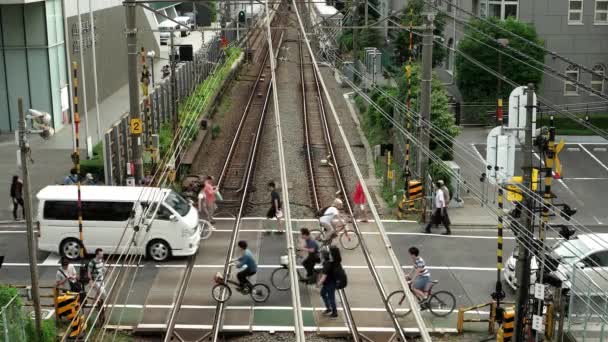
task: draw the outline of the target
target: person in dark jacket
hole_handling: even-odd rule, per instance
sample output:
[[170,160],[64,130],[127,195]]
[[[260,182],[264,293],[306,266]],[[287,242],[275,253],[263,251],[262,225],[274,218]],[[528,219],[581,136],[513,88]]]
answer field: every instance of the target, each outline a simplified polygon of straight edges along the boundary
[[13,205],[13,214],[14,220],[18,220],[17,212],[20,205],[22,209],[23,218],[25,218],[25,213],[23,195],[23,183],[19,176],[14,175],[12,181],[10,191],[10,195],[12,199]]
[[338,318],[335,295],[337,283],[334,270],[335,268],[335,264],[339,261],[333,260],[328,249],[324,249],[321,254],[322,254],[323,264],[321,276],[319,278],[318,285],[322,287],[320,293],[326,308],[323,314],[332,318]]

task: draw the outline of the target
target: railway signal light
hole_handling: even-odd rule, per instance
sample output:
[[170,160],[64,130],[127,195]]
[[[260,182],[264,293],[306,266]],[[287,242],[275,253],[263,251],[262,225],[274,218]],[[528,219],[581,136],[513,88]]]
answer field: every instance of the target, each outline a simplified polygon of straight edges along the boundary
[[238,15],[238,21],[241,23],[245,23],[246,19],[245,11],[240,11]]

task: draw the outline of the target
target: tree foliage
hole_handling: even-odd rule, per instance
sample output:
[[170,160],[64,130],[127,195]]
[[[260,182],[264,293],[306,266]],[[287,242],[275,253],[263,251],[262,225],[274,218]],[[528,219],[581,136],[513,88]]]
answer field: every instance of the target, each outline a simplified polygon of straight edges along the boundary
[[[543,63],[545,55],[544,51],[520,40],[511,38],[508,34],[483,20],[472,20],[470,23],[471,27],[467,27],[465,37],[458,43],[458,49],[462,52],[494,70],[498,70],[499,52],[489,46],[501,49],[503,48],[493,40],[502,38],[510,38],[508,45],[530,56],[535,60]],[[497,98],[497,77],[482,69],[457,53],[455,63],[457,84],[465,101],[478,101]],[[502,54],[502,74],[517,84],[524,85],[531,82],[538,86],[542,78],[542,72],[522,63],[521,58],[514,53],[506,51],[517,58],[513,58]],[[494,24],[540,45],[544,44],[539,38],[533,25],[520,22],[513,18],[502,21],[495,18],[488,19]],[[503,98],[509,95],[512,87],[503,82],[502,93]],[[493,38],[491,39],[483,35],[478,30]]]
[[[421,26],[424,22],[422,14],[424,10],[425,0],[410,0],[407,5],[404,11],[404,15],[401,21],[401,25],[409,27],[411,22],[411,26]],[[409,47],[409,31],[405,29],[398,29],[394,43],[400,63],[401,64],[405,63],[410,56]],[[433,32],[434,36],[442,36],[446,25],[447,15],[440,11],[436,16],[434,23],[435,28]],[[440,64],[445,58],[447,54],[445,47],[434,43],[433,48],[433,66]],[[413,55],[414,59],[422,54],[422,36],[415,33],[421,33],[417,31],[412,35]]]
[[[458,135],[459,130],[455,123],[454,115],[449,111],[448,99],[448,95],[439,80],[433,77],[431,99],[431,122],[449,136],[454,137]],[[368,138],[371,144],[385,143],[390,141],[390,133],[392,126],[391,122],[372,106],[368,106],[364,114],[363,126],[368,133]],[[402,103],[406,103],[407,97],[408,83],[404,72],[397,80],[398,88],[382,88],[388,94],[386,95],[377,90],[373,91],[370,96],[374,102],[390,115],[394,115],[393,111],[394,105],[388,96],[396,97]],[[431,137],[431,149],[440,157],[445,160],[452,160],[452,145],[447,137],[432,132]],[[411,92],[412,96],[411,100],[413,112],[419,112],[419,96],[421,88],[421,71],[419,65],[413,65],[412,72]],[[403,113],[397,120],[402,123],[405,122],[406,113]],[[413,124],[417,122],[416,118],[412,117],[410,118]],[[411,133],[416,133],[412,125]]]

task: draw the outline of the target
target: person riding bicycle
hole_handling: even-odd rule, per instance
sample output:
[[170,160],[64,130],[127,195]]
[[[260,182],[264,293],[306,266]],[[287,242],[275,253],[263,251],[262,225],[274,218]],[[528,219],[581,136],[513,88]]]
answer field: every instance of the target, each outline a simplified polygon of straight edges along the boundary
[[318,214],[320,224],[322,225],[326,232],[328,236],[334,237],[336,231],[343,228],[345,224],[343,220],[340,215],[340,209],[342,209],[343,203],[341,199],[335,198],[331,206],[321,209]]
[[239,288],[236,290],[243,291],[249,282],[248,278],[253,275],[257,274],[257,264],[254,257],[252,252],[248,249],[248,245],[246,241],[242,240],[238,242],[238,246],[241,252],[241,256],[230,263],[234,264],[237,263],[237,268],[244,268],[237,273],[237,278],[239,282]]
[[[420,250],[416,247],[410,247],[408,251],[413,262],[414,266],[413,270],[405,277],[413,282],[411,288],[415,295],[416,295],[422,304],[427,300],[428,295],[426,290],[427,286],[431,281],[431,277],[430,272],[426,267],[425,261],[420,256]],[[413,273],[415,273],[415,277],[411,278]]]
[[302,264],[306,271],[306,278],[301,280],[303,282],[310,283],[314,283],[316,279],[313,279],[314,268],[316,264],[320,262],[319,250],[319,246],[317,242],[311,237],[309,229],[305,228],[300,229],[301,236],[304,241],[304,245],[301,250],[308,252],[307,257],[303,260]]

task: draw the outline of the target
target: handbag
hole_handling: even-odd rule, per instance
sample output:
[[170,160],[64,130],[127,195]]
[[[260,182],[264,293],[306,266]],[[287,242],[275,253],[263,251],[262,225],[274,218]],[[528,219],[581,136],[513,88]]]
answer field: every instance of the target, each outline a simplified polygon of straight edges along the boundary
[[60,268],[59,270],[64,276],[68,282],[70,286],[70,291],[72,292],[76,292],[80,293],[82,291],[82,287],[80,283],[77,281],[71,281],[68,276],[64,273],[62,269]]
[[277,210],[276,213],[276,215],[275,215],[277,219],[282,218],[283,216],[282,210]]
[[216,194],[216,199],[220,201],[223,201],[223,197],[219,191],[216,191],[215,196]]

